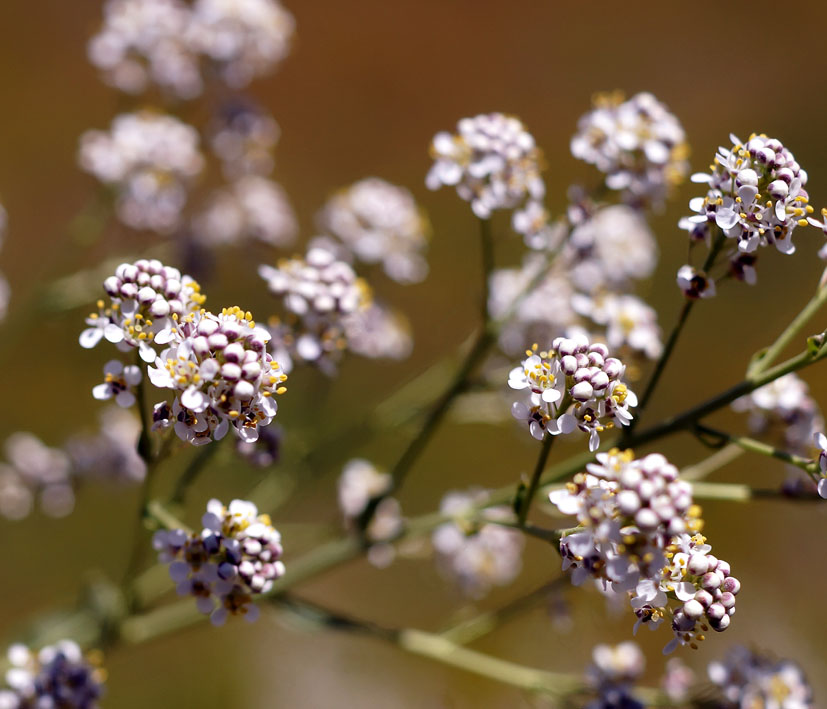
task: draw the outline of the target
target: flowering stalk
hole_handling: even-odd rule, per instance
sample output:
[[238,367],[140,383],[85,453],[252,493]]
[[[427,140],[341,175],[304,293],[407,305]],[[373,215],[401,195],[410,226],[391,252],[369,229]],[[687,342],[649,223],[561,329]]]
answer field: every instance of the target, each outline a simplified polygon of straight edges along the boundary
[[555,437],[547,435],[544,440],[527,489],[525,489],[522,497],[518,494],[516,502],[519,502],[518,511],[518,521],[520,527],[525,527],[526,521],[531,504],[538,488],[541,476],[547,462]]
[[697,423],[694,427],[696,433],[716,439],[722,443],[726,442],[734,444],[745,451],[778,459],[795,466],[812,475],[819,466],[810,459],[792,454],[751,438],[731,434]]
[[816,293],[779,336],[769,347],[754,356],[747,370],[747,377],[757,374],[769,367],[795,338],[807,323],[827,302],[827,285],[819,284]]

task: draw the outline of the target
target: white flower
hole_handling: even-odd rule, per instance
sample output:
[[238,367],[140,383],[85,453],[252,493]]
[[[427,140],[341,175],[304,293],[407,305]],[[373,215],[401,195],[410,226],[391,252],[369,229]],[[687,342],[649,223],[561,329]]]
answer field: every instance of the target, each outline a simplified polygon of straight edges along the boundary
[[384,494],[391,488],[391,478],[389,474],[379,472],[373,464],[363,459],[353,459],[346,464],[339,479],[338,486],[338,496],[339,506],[346,519],[351,520],[358,518],[364,511],[371,499]]
[[93,397],[99,400],[114,398],[118,405],[125,408],[131,407],[136,401],[133,389],[141,382],[142,376],[140,368],[134,365],[125,366],[118,360],[111,360],[104,365],[105,382],[93,388]]
[[584,296],[573,299],[573,305],[578,312],[605,328],[607,345],[615,352],[626,346],[650,359],[657,359],[660,355],[662,346],[656,311],[635,295],[623,295],[607,294],[591,298]]
[[678,271],[676,280],[678,286],[687,298],[693,299],[714,297],[716,294],[715,282],[704,274],[689,265],[684,265]]
[[121,114],[114,119],[109,132],[88,131],[81,136],[79,155],[80,166],[101,181],[116,188],[118,193],[117,215],[126,225],[136,229],[145,229],[165,234],[171,232],[179,226],[182,211],[186,202],[189,183],[202,171],[204,160],[198,149],[198,133],[194,128],[171,116],[144,111],[139,113]]
[[437,189],[444,185],[456,187],[459,197],[470,202],[473,211],[479,218],[488,219],[494,210],[516,208],[531,200],[541,200],[545,193],[545,185],[540,175],[542,155],[533,138],[517,118],[498,113],[490,113],[458,121],[456,134],[441,132],[434,137],[431,147],[431,154],[435,161],[426,178],[428,188]]
[[319,216],[319,223],[323,231],[341,240],[356,258],[367,263],[381,263],[386,274],[394,280],[404,284],[418,282],[425,278],[429,267],[421,254],[426,248],[431,226],[408,190],[398,187],[378,178],[367,178],[334,195],[325,206]]
[[665,198],[674,186],[682,181],[689,169],[686,159],[688,152],[684,130],[676,117],[650,93],[640,93],[625,101],[620,92],[599,95],[594,99],[594,109],[580,118],[577,133],[571,140],[571,151],[574,156],[596,166],[602,172],[606,174],[606,187],[622,191],[623,199],[634,206],[661,206]]

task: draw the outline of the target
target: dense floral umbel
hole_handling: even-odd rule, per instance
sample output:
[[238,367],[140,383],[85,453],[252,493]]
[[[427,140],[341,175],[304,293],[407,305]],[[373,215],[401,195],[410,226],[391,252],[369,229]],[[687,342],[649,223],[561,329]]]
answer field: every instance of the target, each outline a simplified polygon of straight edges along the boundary
[[632,693],[633,685],[643,674],[645,667],[645,659],[639,647],[630,640],[613,646],[603,644],[595,647],[592,654],[593,662],[586,670],[586,682],[599,695],[587,705],[585,709],[643,709],[643,705],[635,699]]
[[283,384],[287,377],[267,350],[270,333],[256,325],[251,314],[233,306],[215,314],[202,310],[178,320],[171,346],[162,352],[148,372],[151,383],[160,388],[174,390],[176,394],[172,409],[175,433],[195,446],[223,438],[230,426],[243,441],[255,441],[258,437],[259,427],[269,425],[277,411],[275,396],[286,390]]
[[476,510],[488,500],[488,493],[483,490],[473,490],[466,492],[449,492],[443,497],[440,507],[441,514],[455,518],[439,526],[433,532],[432,543],[437,556],[438,569],[448,578],[454,581],[463,593],[474,598],[482,597],[494,587],[510,584],[519,573],[522,566],[522,553],[524,538],[518,531],[496,524],[486,523],[485,519],[496,520],[510,517],[511,513],[507,507],[488,508],[475,519]]
[[62,640],[52,645],[43,647],[35,654],[24,645],[16,644],[8,648],[7,657],[10,666],[5,675],[6,688],[0,688],[0,709],[96,709],[99,705],[98,701],[103,693],[103,684],[106,678],[105,672],[100,666],[100,657],[97,652],[84,656],[79,646],[71,640]]
[[192,9],[192,19],[189,30],[189,42],[192,47],[206,56],[214,63],[222,79],[230,86],[236,88],[246,85],[251,79],[269,72],[288,55],[295,26],[294,17],[276,0],[195,0]]
[[491,113],[463,119],[458,122],[456,134],[441,132],[436,135],[431,146],[431,154],[435,161],[426,178],[426,185],[431,189],[437,189],[444,185],[455,186],[460,197],[471,203],[472,210],[479,218],[488,219],[493,211],[500,209],[511,209],[522,206],[529,202],[541,201],[545,193],[545,186],[540,174],[542,155],[532,136],[517,118],[499,113]]
[[107,0],[103,7],[104,21],[100,32],[91,39],[88,46],[89,61],[102,70],[105,82],[127,93],[138,93],[146,89],[149,83],[155,83],[167,92],[184,99],[192,98],[201,92],[202,84],[197,57],[186,38],[191,16],[189,6],[180,0]]
[[[772,244],[784,254],[793,254],[792,234],[796,226],[807,226],[807,216],[813,211],[806,190],[807,174],[799,165],[790,151],[777,140],[763,135],[752,134],[747,142],[743,143],[735,136],[729,136],[733,144],[730,148],[720,147],[708,174],[698,173],[692,176],[693,182],[708,183],[708,191],[705,197],[697,197],[690,201],[690,208],[696,215],[682,219],[679,225],[688,231],[692,240],[710,242],[712,234],[720,232],[735,241],[739,252],[752,253],[760,246]],[[749,282],[754,279],[751,275],[743,279]]]
[[610,189],[622,191],[624,201],[636,206],[661,206],[672,187],[682,181],[690,168],[687,161],[688,149],[684,131],[678,119],[650,93],[639,93],[624,102],[622,93],[597,94],[593,110],[579,118],[577,134],[571,140],[571,151],[575,157],[594,165],[606,175],[605,182]]
[[284,574],[284,565],[280,560],[282,553],[280,534],[273,528],[269,516],[259,513],[254,503],[234,499],[227,508],[215,499],[208,501],[207,511],[202,518],[203,529],[200,534],[189,534],[179,529],[157,531],[152,544],[159,554],[159,561],[169,564],[170,576],[176,584],[179,595],[193,595],[199,611],[210,616],[215,625],[222,625],[229,615],[242,615],[248,622],[257,619],[259,612],[254,603],[254,596],[270,591],[275,580]]
[[156,354],[153,344],[164,345],[173,340],[176,321],[200,309],[205,301],[198,283],[174,268],[163,265],[160,261],[141,259],[132,264],[124,263],[118,266],[114,275],[106,279],[102,286],[111,299],[108,306],[103,300],[98,301],[98,312],[91,314],[85,322],[89,327],[82,332],[79,340],[82,347],[91,349],[103,339],[115,344],[122,351],[138,348],[141,358],[147,362],[154,362]]
[[317,365],[324,371],[331,372],[342,353],[347,347],[346,320],[351,316],[367,309],[371,301],[371,291],[366,282],[357,276],[350,265],[340,260],[330,251],[323,248],[314,247],[309,249],[305,258],[281,259],[275,267],[260,265],[259,273],[267,282],[270,292],[280,298],[284,311],[284,317],[271,323],[278,339],[295,359]]
[[725,700],[721,706],[727,709],[810,709],[815,706],[812,690],[799,666],[790,660],[777,660],[754,652],[744,647],[736,646],[730,650],[724,660],[712,662],[708,667],[709,678],[720,690]]
[[658,579],[666,562],[666,548],[673,536],[696,526],[690,485],[678,479],[678,470],[659,454],[652,454],[636,461],[630,452],[613,451],[597,455],[598,463],[588,465],[586,473],[578,473],[565,488],[551,493],[550,500],[562,513],[576,515],[578,524],[586,529],[566,536],[561,542],[564,569],[572,569],[572,581],[578,585],[591,575],[619,591],[629,591],[642,579]]
[[117,193],[117,213],[122,222],[133,228],[168,233],[179,225],[190,182],[202,171],[204,160],[198,149],[198,134],[195,129],[171,116],[145,111],[139,113],[121,114],[115,118],[109,132],[95,130],[84,133],[80,143],[79,161],[82,168],[104,183],[113,186]]
[[578,335],[571,338],[556,338],[549,351],[540,351],[536,345],[526,352],[527,357],[521,365],[511,370],[508,383],[511,388],[528,392],[528,401],[516,401],[512,407],[512,416],[526,422],[532,436],[540,440],[547,434],[570,433],[578,428],[589,434],[589,448],[594,451],[599,445],[599,433],[618,425],[625,426],[633,419],[628,407],[637,405],[637,396],[621,381],[626,367],[617,359],[609,356],[608,348],[600,343],[590,343],[584,335]]
[[653,629],[669,616],[674,637],[663,652],[672,652],[680,643],[696,647],[709,627],[717,631],[726,630],[735,611],[735,598],[740,589],[740,582],[730,575],[730,564],[710,554],[711,548],[698,531],[702,525],[699,508],[692,503],[691,485],[678,479],[678,470],[658,453],[635,461],[629,452],[616,451],[598,455],[598,464],[588,465],[586,473],[579,473],[565,489],[552,492],[549,499],[565,514],[573,514],[584,529],[565,536],[560,543],[564,570],[572,569],[572,582],[579,584],[591,576],[613,591],[628,592],[637,620],[635,632],[642,623]]
[[362,180],[334,195],[325,206],[318,219],[323,231],[341,240],[358,259],[366,263],[381,263],[386,274],[396,282],[411,283],[423,280],[429,268],[421,253],[426,247],[430,229],[429,223],[408,190],[375,177]]

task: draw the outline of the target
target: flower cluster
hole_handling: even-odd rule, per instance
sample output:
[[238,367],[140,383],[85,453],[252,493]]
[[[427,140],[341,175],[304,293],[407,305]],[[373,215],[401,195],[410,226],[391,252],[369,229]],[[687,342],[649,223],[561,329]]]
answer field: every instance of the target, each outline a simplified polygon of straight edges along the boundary
[[408,320],[403,314],[379,302],[373,301],[367,308],[357,311],[344,320],[344,328],[349,350],[357,355],[372,359],[390,359],[401,360],[409,356],[413,347],[413,341]]
[[254,603],[254,596],[267,592],[272,588],[274,581],[284,574],[284,565],[280,560],[282,553],[280,534],[274,529],[268,515],[259,515],[256,506],[250,502],[234,499],[227,508],[220,501],[213,499],[207,505],[207,511],[202,518],[203,529],[200,534],[189,534],[180,529],[157,531],[152,544],[159,554],[159,561],[169,564],[170,576],[176,584],[179,595],[193,595],[200,613],[209,614],[214,625],[222,625],[229,615],[242,615],[247,621],[254,621],[260,613]]
[[180,0],[108,0],[103,7],[104,21],[101,30],[89,42],[88,55],[91,62],[102,71],[106,83],[126,93],[136,94],[145,90],[153,82],[166,91],[181,98],[188,99],[198,95],[203,88],[197,59],[187,39],[190,17],[189,6]]
[[298,229],[295,215],[283,189],[269,178],[254,174],[240,177],[228,185],[213,192],[205,206],[193,219],[193,236],[199,242],[208,246],[234,244],[249,240],[256,240],[275,247],[286,247],[294,242]]
[[580,118],[577,132],[570,142],[571,153],[577,158],[594,165],[606,175],[605,184],[610,189],[622,191],[624,201],[636,206],[661,206],[672,187],[681,182],[688,172],[688,148],[684,131],[679,121],[665,106],[649,93],[639,93],[627,100],[619,93],[596,95],[593,110]]
[[645,659],[639,647],[630,640],[615,646],[602,644],[595,647],[592,654],[593,662],[586,670],[586,683],[598,694],[597,698],[586,705],[586,709],[643,709],[644,705],[635,699],[632,693],[633,686],[642,675],[645,669]]
[[[710,554],[711,548],[700,534],[700,509],[692,503],[691,485],[678,479],[678,470],[658,453],[635,461],[629,451],[615,451],[598,455],[598,464],[587,465],[587,472],[578,474],[566,488],[551,493],[550,500],[562,513],[576,515],[578,524],[586,529],[564,536],[560,543],[564,570],[572,569],[572,582],[579,584],[592,576],[605,587],[620,592],[628,591],[637,620],[635,632],[642,623],[654,629],[669,615],[674,636],[663,652],[670,652],[681,643],[694,646],[703,639],[702,631],[710,627],[717,631],[726,630],[735,611],[735,597],[740,589],[740,581],[730,575],[730,564]],[[669,599],[679,602],[669,608]]]
[[287,55],[294,26],[293,17],[275,0],[198,0],[193,4],[179,0],[108,0],[104,7],[104,21],[100,32],[88,43],[89,60],[102,71],[106,82],[124,92],[138,94],[154,82],[165,91],[181,99],[192,99],[203,91],[203,83],[199,62],[201,55],[216,65],[222,78],[233,87],[244,85],[255,76],[265,73]]
[[408,190],[398,187],[378,178],[368,178],[356,183],[350,187],[335,194],[324,207],[319,217],[320,226],[325,232],[337,238],[360,260],[366,263],[381,263],[386,275],[399,283],[414,283],[424,279],[429,268],[421,253],[427,245],[430,229],[430,225]]
[[525,206],[526,202],[541,202],[545,193],[545,186],[540,173],[542,166],[542,154],[531,135],[517,118],[499,113],[491,113],[463,119],[458,122],[456,135],[441,131],[435,136],[430,150],[435,162],[426,178],[426,185],[431,189],[437,189],[444,185],[456,187],[459,196],[470,203],[473,211],[479,218],[488,219],[494,210]]
[[0,463],[0,516],[15,520],[27,517],[33,508],[35,497],[39,498],[40,509],[50,517],[62,517],[70,514],[74,506],[74,494],[72,482],[71,460],[63,450],[48,447],[33,434],[20,432],[11,434],[5,441],[5,452],[8,463]]
[[362,459],[353,459],[346,464],[338,481],[338,501],[347,527],[353,529],[373,498],[384,496],[378,504],[365,531],[365,537],[372,545],[368,553],[368,559],[375,565],[381,567],[387,566],[394,557],[394,549],[388,542],[398,535],[402,529],[403,524],[399,502],[394,498],[385,496],[391,490],[392,478],[388,473],[381,472],[369,461]]
[[556,337],[549,351],[539,351],[537,345],[526,351],[527,358],[510,372],[508,383],[512,389],[528,391],[528,403],[519,400],[512,405],[512,416],[526,422],[532,436],[541,441],[546,434],[570,433],[578,428],[589,434],[589,447],[593,452],[599,445],[599,433],[616,425],[627,426],[633,417],[628,408],[637,404],[637,397],[621,380],[626,369],[619,359],[609,356],[608,348],[599,342],[591,344],[584,335],[571,338]]
[[680,221],[679,226],[688,231],[692,242],[705,241],[709,247],[713,230],[718,229],[726,238],[736,240],[737,249],[731,258],[731,271],[733,275],[750,283],[755,283],[754,256],[745,261],[743,256],[754,253],[758,247],[774,244],[781,253],[791,254],[796,250],[791,240],[794,228],[808,225],[808,215],[813,212],[806,190],[807,174],[799,165],[790,151],[774,138],[753,134],[745,144],[733,135],[731,148],[720,147],[708,174],[698,173],[692,176],[693,182],[708,184],[707,196],[694,198],[689,206],[695,214]]
[[198,149],[199,138],[195,129],[171,116],[145,111],[137,113],[121,114],[114,119],[109,132],[94,130],[85,132],[81,138],[79,160],[81,167],[105,184],[113,186],[117,193],[117,215],[124,223],[133,228],[168,233],[178,227],[182,209],[187,200],[187,187],[203,169],[204,161]]
[[683,533],[697,524],[689,483],[678,480],[678,470],[658,453],[635,461],[630,451],[598,454],[598,463],[587,466],[587,472],[577,474],[565,488],[552,492],[549,499],[563,514],[574,515],[584,530],[567,535],[561,541],[564,569],[572,569],[572,581],[578,585],[591,575],[618,591],[629,591],[643,579],[658,579],[666,561],[666,548],[674,535]]
[[7,656],[10,667],[5,675],[6,688],[0,688],[0,706],[4,709],[44,709],[48,708],[73,709],[95,709],[99,706],[98,699],[103,695],[103,685],[106,678],[105,672],[100,666],[100,654],[94,653],[84,656],[79,646],[71,640],[63,640],[52,645],[43,647],[36,654],[20,643],[13,645],[8,649]]
[[[79,340],[82,347],[91,349],[103,339],[115,344],[123,352],[137,347],[144,362],[155,362],[156,354],[152,344],[164,345],[172,341],[175,335],[176,322],[199,310],[205,301],[198,283],[174,268],[163,265],[160,261],[141,259],[132,264],[124,263],[117,267],[115,274],[104,281],[104,288],[111,300],[108,305],[98,300],[98,312],[91,314],[85,322],[89,327],[82,332]],[[135,377],[130,375],[135,384]]]
[[766,709],[810,709],[815,706],[812,690],[799,666],[790,660],[777,660],[757,654],[742,646],[736,646],[730,650],[725,660],[709,663],[708,672],[710,680],[721,690],[726,702],[723,706],[733,709],[745,709],[749,707],[762,707]]
[[649,359],[657,359],[662,351],[661,332],[657,322],[656,311],[635,295],[620,295],[609,293],[592,298],[580,295],[574,298],[572,305],[579,314],[600,326],[605,332],[605,341],[612,351],[620,351],[629,350],[634,353],[638,353]]
[[449,492],[443,498],[440,507],[441,514],[454,518],[435,529],[432,535],[432,543],[437,556],[438,567],[445,576],[455,582],[463,593],[474,598],[482,597],[494,586],[508,585],[519,573],[522,567],[523,535],[516,530],[485,521],[507,519],[512,515],[507,507],[494,507],[478,512],[488,498],[488,493],[482,490],[473,490],[468,492]]
[[223,437],[231,426],[242,440],[256,441],[260,426],[269,425],[277,411],[275,396],[286,391],[283,383],[287,378],[266,348],[271,335],[263,328],[257,327],[250,313],[233,306],[215,314],[202,310],[178,320],[171,346],[160,353],[153,367],[148,368],[149,379],[156,387],[176,391],[172,409],[175,431],[179,437],[195,445],[205,444]]
[[259,273],[267,282],[269,291],[280,298],[285,312],[284,320],[274,320],[273,325],[277,341],[285,345],[293,358],[319,366],[324,371],[332,371],[338,358],[348,345],[346,323],[349,317],[367,309],[371,301],[371,291],[366,282],[357,276],[350,265],[338,259],[327,249],[312,247],[304,258],[282,259],[275,267],[260,265]]

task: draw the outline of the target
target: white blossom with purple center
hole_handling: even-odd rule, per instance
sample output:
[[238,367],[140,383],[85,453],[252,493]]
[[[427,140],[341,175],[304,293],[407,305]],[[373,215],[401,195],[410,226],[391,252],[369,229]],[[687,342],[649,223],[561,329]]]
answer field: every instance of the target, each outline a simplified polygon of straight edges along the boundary
[[124,365],[120,360],[111,360],[104,365],[104,382],[93,388],[93,395],[95,399],[102,400],[114,399],[119,406],[126,408],[131,407],[136,401],[134,389],[142,381],[142,371],[137,365]]

